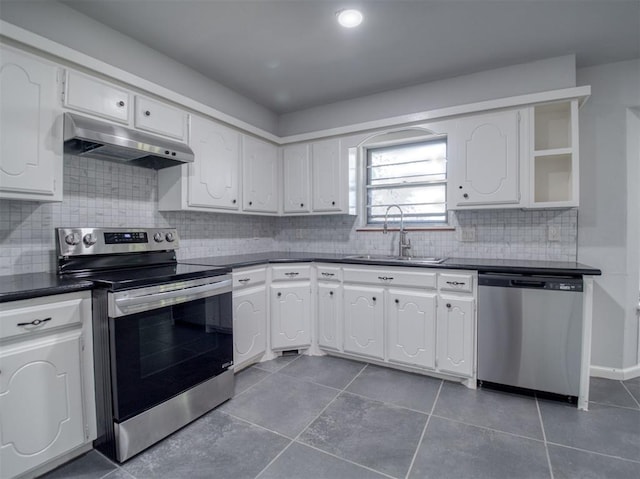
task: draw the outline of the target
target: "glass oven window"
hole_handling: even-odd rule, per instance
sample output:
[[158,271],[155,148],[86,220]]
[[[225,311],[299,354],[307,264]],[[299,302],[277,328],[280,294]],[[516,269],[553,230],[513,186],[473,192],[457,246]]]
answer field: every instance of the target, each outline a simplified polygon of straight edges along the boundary
[[112,338],[112,374],[115,420],[123,421],[225,371],[233,360],[231,292],[220,295],[118,318],[109,318]]

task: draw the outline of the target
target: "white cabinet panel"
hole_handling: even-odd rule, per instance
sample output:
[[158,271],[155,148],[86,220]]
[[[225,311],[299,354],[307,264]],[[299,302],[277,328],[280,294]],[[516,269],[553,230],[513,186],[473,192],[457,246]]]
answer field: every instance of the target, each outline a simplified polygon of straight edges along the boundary
[[347,181],[347,163],[342,161],[340,154],[340,141],[337,139],[330,139],[316,142],[311,144],[312,154],[313,202],[313,210],[319,212],[341,211],[344,207],[346,199]]
[[278,177],[279,173],[278,160],[278,151],[275,145],[243,134],[242,146],[243,170],[243,211],[271,213],[278,213],[279,186]]
[[62,201],[63,154],[62,149],[62,112],[58,98],[58,77],[61,71],[58,67],[5,47],[0,48],[0,115],[0,197],[4,198],[43,201]]
[[343,291],[343,302],[344,308],[343,312],[344,324],[344,351],[383,360],[384,354],[384,325],[383,288],[375,287],[345,285]]
[[239,210],[239,194],[240,134],[236,131],[215,122],[196,116],[191,117],[191,140],[190,145],[195,155],[195,162],[189,165],[188,189],[189,201],[190,206]]
[[311,184],[310,186],[309,150],[309,146],[305,144],[285,146],[282,150],[283,158],[284,200],[283,213],[308,213],[311,209],[310,198]]
[[458,120],[457,131],[450,136],[450,176],[449,191],[452,199],[449,206],[454,208],[478,205],[497,205],[516,204],[520,203],[519,132],[520,111],[506,111],[494,113],[470,116]]
[[309,346],[311,341],[311,299],[309,282],[292,282],[290,283],[274,283],[270,285],[271,315],[271,344],[273,349],[294,349]]
[[248,288],[238,291],[234,291],[233,298],[233,308],[234,312],[233,321],[234,365],[236,371],[249,361],[259,358],[266,350],[266,333],[267,319],[266,298],[266,288],[264,284],[258,287]]
[[436,333],[436,294],[423,292],[415,290],[407,290],[389,289],[387,300],[388,342],[388,354],[391,361],[433,369],[435,368]]
[[438,307],[437,332],[437,366],[439,371],[446,372],[468,377],[473,376],[474,350],[474,297],[464,297],[441,295]]
[[136,95],[135,106],[134,124],[136,128],[176,139],[182,141],[186,141],[187,135],[188,114],[184,111],[154,100]]
[[340,351],[342,347],[341,329],[343,324],[342,319],[342,289],[339,282],[318,282],[318,303],[317,307],[318,337],[318,343],[321,348],[331,349]]
[[0,381],[1,438],[0,453],[3,477],[12,477],[69,451],[85,442],[82,389],[81,365],[81,329],[39,338],[4,347],[0,351],[0,362],[2,366]]
[[129,123],[129,116],[132,94],[127,90],[74,71],[66,70],[65,84],[64,107],[122,123]]

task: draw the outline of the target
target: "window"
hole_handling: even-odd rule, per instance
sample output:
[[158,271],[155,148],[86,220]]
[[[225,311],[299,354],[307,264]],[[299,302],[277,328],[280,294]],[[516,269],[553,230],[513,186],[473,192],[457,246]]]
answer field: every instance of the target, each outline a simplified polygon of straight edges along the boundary
[[[367,225],[380,226],[383,222],[388,206],[396,204],[403,209],[405,224],[417,226],[442,225],[447,223],[446,194],[447,143],[444,137],[423,141],[399,144],[391,146],[369,147],[366,151],[366,203]],[[389,211],[389,219],[395,222],[400,221],[400,212],[395,208]]]

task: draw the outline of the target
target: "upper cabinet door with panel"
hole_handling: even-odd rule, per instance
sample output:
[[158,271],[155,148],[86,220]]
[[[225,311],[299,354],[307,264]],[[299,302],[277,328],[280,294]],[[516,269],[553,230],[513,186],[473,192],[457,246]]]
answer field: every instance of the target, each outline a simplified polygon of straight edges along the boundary
[[44,201],[62,201],[62,175],[63,165],[62,142],[62,110],[59,105],[58,92],[58,80],[61,70],[56,66],[5,47],[0,50],[1,65],[0,70],[0,166],[0,197],[5,198]]
[[188,114],[184,111],[156,101],[140,96],[136,96],[134,122],[136,128],[143,130],[177,139],[186,142],[187,136]]
[[348,188],[347,182],[348,180],[347,172],[348,164],[344,161],[340,154],[340,139],[330,139],[312,143],[311,147],[312,151],[313,202],[313,210],[319,212],[325,212],[340,211],[345,208],[346,196]]
[[189,205],[202,207],[238,210],[239,206],[239,192],[240,134],[236,131],[217,123],[197,116],[191,116],[191,140],[190,145],[195,155],[194,163],[189,165],[188,191]]
[[282,150],[283,157],[284,199],[283,213],[291,213],[306,213],[310,212],[310,180],[309,157],[309,146],[306,144],[285,146]]
[[278,214],[279,196],[278,192],[279,184],[278,150],[275,145],[243,134],[243,211]]
[[64,107],[125,124],[129,124],[129,115],[132,96],[129,91],[74,71],[67,70],[65,77]]
[[475,115],[459,119],[456,131],[450,138],[451,151],[450,162],[450,209],[461,209],[466,206],[487,205],[504,206],[520,204],[519,131],[520,112],[515,110],[479,115]]

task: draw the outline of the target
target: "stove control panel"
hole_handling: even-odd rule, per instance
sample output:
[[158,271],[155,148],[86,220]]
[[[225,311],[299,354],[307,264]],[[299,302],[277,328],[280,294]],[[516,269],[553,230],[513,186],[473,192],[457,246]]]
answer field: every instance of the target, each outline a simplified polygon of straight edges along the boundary
[[179,245],[179,238],[176,230],[172,228],[56,228],[56,243],[58,256],[65,257],[72,256],[129,253],[140,253],[154,251],[177,250]]

